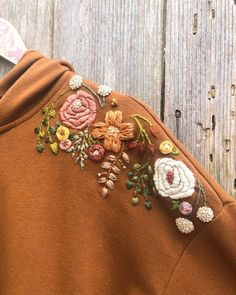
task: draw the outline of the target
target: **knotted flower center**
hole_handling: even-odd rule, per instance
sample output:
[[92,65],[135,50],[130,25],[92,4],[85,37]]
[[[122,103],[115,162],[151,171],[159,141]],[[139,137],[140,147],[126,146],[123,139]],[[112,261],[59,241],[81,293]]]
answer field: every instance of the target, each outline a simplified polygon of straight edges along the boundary
[[81,101],[79,100],[75,100],[75,101],[72,106],[73,109],[79,109],[81,106]]
[[120,132],[120,131],[117,127],[113,126],[109,126],[107,130],[107,134],[110,136],[117,137]]

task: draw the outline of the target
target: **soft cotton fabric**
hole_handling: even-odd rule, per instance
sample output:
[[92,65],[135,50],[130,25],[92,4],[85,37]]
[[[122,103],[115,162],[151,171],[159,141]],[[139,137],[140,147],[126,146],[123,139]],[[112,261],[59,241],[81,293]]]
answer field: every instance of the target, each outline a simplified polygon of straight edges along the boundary
[[[96,176],[100,170],[100,164],[89,161],[82,172],[67,153],[54,154],[47,148],[41,155],[35,150],[36,140],[34,129],[42,120],[41,109],[53,100],[55,95],[67,89],[70,78],[75,74],[73,68],[68,61],[50,59],[33,50],[28,50],[17,65],[0,80],[0,295],[7,295],[151,295],[155,294],[174,295],[232,295],[236,294],[236,203],[190,154],[153,112],[141,101],[127,95],[117,93],[107,97],[107,103],[104,109],[97,107],[97,121],[103,121],[106,111],[110,110],[111,97],[116,97],[125,122],[131,122],[129,115],[135,111],[158,125],[157,146],[164,140],[171,140],[181,153],[178,159],[184,162],[192,171],[196,178],[200,178],[207,194],[208,202],[215,215],[213,221],[207,224],[194,219],[195,229],[190,235],[183,235],[176,228],[174,220],[178,214],[170,209],[170,202],[161,196],[153,200],[153,208],[149,211],[141,205],[135,207],[130,204],[131,192],[126,189],[125,182],[127,178],[126,171],[121,175],[115,189],[108,198],[102,199],[99,194],[100,189]],[[64,95],[56,107],[58,111],[68,95]],[[131,154],[132,162],[140,160],[137,154]],[[90,81],[85,82],[95,90],[97,85]],[[155,159],[161,156],[158,152]]]

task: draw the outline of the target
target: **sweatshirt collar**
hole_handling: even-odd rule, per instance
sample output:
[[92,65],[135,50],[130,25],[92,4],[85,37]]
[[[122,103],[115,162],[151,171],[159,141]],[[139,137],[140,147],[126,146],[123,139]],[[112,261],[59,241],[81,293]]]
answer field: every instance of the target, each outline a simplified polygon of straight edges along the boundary
[[26,51],[19,61],[0,81],[0,133],[12,128],[28,119],[42,108],[57,92],[74,73],[74,69],[69,62],[62,60],[56,60],[48,58],[36,51],[31,49]]

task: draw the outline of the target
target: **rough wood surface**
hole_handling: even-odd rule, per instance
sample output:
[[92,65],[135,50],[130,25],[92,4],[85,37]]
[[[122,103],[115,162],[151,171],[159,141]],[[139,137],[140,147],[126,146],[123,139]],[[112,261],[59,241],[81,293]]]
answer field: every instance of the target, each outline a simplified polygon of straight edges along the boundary
[[[195,1],[191,0],[127,0],[100,0],[40,0],[0,0],[0,16],[12,22],[20,33],[28,47],[35,49],[48,56],[70,61],[78,73],[96,82],[110,84],[112,88],[141,98],[157,113],[202,164],[231,195],[236,196],[236,62],[234,58],[236,51],[236,1],[232,0]],[[12,66],[0,59],[0,76],[4,75]]]

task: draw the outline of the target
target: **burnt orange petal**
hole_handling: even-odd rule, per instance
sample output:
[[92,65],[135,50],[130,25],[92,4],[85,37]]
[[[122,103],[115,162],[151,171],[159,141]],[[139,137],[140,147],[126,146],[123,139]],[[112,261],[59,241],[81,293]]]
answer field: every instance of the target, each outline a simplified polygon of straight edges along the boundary
[[107,127],[106,123],[102,122],[99,122],[97,123],[92,126],[91,135],[93,138],[100,139],[104,138],[107,133]]
[[134,124],[132,123],[122,123],[119,128],[120,131],[119,135],[119,139],[122,140],[128,140],[133,138],[134,136]]
[[121,141],[116,137],[106,136],[104,140],[103,145],[106,150],[112,151],[116,153],[120,151],[121,147]]
[[109,111],[106,113],[105,120],[105,121],[107,124],[108,125],[119,127],[122,121],[122,112],[120,111]]

